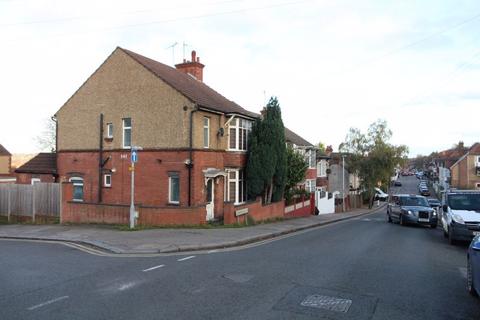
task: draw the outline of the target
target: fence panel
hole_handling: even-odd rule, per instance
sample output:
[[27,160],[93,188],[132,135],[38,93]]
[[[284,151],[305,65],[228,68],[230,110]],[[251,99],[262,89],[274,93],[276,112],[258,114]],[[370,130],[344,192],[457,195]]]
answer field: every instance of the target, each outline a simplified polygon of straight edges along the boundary
[[36,216],[59,217],[60,213],[61,187],[59,183],[37,183],[33,185],[11,184],[4,184],[0,185],[0,216],[8,216],[8,212],[10,211],[10,217],[21,216],[33,219],[34,215]]

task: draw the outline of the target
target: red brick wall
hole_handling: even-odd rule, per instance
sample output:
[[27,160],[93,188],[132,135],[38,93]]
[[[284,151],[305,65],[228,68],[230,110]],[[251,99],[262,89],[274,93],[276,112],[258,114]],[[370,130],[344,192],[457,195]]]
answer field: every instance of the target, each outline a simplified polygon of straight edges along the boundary
[[[140,151],[135,170],[135,203],[150,206],[168,206],[168,172],[173,171],[178,172],[180,177],[180,207],[188,206],[188,169],[184,163],[189,157],[189,151]],[[61,181],[65,182],[75,173],[80,173],[84,180],[84,202],[98,202],[98,152],[59,152],[58,157],[58,169]],[[227,167],[240,167],[245,164],[246,153],[229,153],[221,151],[193,151],[192,156],[194,165],[192,171],[192,206],[206,205],[206,189],[203,169],[211,168],[223,169]],[[130,152],[113,151],[115,152],[104,152],[103,158],[111,157],[103,169],[116,171],[112,174],[112,186],[108,188],[102,187],[103,203],[118,204],[130,204],[130,194],[131,174],[129,170],[130,162]],[[224,194],[223,177],[217,177],[215,188],[215,209],[217,216],[222,212]]]
[[306,171],[306,179],[316,179],[317,173],[317,172],[316,168],[308,168]]
[[41,182],[50,183],[56,182],[55,181],[55,177],[51,174],[40,174],[20,173],[16,173],[15,175],[17,179],[16,183],[19,184],[31,184],[31,180],[32,178],[36,178],[40,179]]
[[224,224],[244,223],[246,218],[246,214],[235,218],[235,211],[241,209],[248,208],[248,215],[256,221],[261,221],[274,218],[284,217],[284,202],[282,201],[277,202],[266,205],[262,205],[260,198],[256,198],[258,199],[254,202],[247,203],[242,205],[234,206],[233,203],[225,203],[224,218]]
[[[61,223],[93,223],[116,224],[129,224],[129,205],[104,204],[73,202],[68,200],[64,200],[62,204],[61,219]],[[206,223],[206,212],[205,207],[148,207],[138,206],[136,209],[139,213],[138,225],[185,225],[202,224]],[[64,183],[62,187],[64,198],[65,199],[71,199],[73,190],[71,183]]]

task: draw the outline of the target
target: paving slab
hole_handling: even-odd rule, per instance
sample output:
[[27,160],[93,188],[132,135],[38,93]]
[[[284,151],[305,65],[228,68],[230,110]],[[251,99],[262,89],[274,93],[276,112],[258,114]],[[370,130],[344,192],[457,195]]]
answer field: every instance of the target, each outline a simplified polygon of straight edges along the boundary
[[371,209],[360,209],[345,213],[325,214],[285,220],[271,223],[235,228],[220,228],[198,229],[190,228],[182,229],[178,228],[170,229],[149,229],[134,231],[123,231],[104,226],[92,225],[40,225],[16,224],[0,225],[0,238],[9,239],[44,240],[61,241],[93,246],[109,253],[124,254],[144,254],[167,253],[218,249],[244,245],[327,224],[353,218],[381,210],[385,205]]

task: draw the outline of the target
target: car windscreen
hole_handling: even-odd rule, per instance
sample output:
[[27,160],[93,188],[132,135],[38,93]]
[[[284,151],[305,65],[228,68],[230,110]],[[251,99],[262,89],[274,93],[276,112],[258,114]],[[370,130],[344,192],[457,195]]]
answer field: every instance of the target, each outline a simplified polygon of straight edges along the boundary
[[480,211],[480,193],[475,193],[477,194],[453,194],[448,196],[448,204],[451,209],[456,210],[469,210]]
[[429,204],[432,206],[440,206],[440,202],[438,200],[434,200],[435,199],[431,200],[428,200]]
[[404,206],[429,206],[429,205],[426,199],[421,197],[401,197],[400,200],[401,205]]

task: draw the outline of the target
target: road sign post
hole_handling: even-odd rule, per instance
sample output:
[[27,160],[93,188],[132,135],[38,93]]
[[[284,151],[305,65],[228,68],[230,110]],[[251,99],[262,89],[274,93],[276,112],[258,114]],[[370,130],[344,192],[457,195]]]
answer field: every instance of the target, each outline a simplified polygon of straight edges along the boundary
[[135,226],[135,208],[134,201],[135,173],[135,164],[138,160],[138,155],[137,151],[143,149],[140,147],[136,146],[132,146],[131,149],[131,165],[130,169],[131,173],[131,200],[129,216],[130,220],[130,229],[133,229]]

